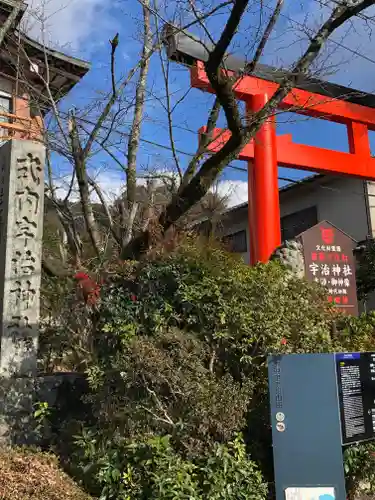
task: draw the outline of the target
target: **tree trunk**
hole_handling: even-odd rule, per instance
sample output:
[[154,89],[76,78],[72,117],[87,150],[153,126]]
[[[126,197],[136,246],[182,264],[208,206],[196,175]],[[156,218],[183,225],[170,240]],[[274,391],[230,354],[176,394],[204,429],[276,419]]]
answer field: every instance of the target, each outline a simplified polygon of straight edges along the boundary
[[129,240],[128,235],[132,233],[134,221],[134,215],[136,200],[136,187],[137,177],[136,173],[137,165],[137,155],[139,147],[142,120],[143,116],[148,74],[150,62],[150,55],[152,51],[152,37],[150,21],[150,0],[141,0],[143,8],[144,29],[143,46],[138,82],[136,87],[135,106],[134,115],[128,145],[126,175],[126,187],[128,215],[127,227],[124,228],[124,234],[123,241],[126,246]]
[[90,198],[89,185],[86,172],[86,166],[83,160],[77,160],[76,163],[76,172],[78,185],[80,196],[80,201],[82,209],[83,216],[85,221],[86,228],[88,232],[92,245],[96,254],[100,255],[101,250],[100,237],[92,207]]

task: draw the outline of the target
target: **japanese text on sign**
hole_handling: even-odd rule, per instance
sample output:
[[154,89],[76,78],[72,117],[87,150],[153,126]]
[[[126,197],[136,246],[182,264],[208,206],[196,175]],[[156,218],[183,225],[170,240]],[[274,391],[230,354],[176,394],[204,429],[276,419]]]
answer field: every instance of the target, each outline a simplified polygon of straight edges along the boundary
[[355,274],[355,263],[353,255],[353,240],[344,233],[327,222],[323,222],[305,231],[301,236],[304,254],[306,276],[309,280],[319,284],[327,289],[328,301],[352,314],[356,314],[357,310],[356,285]]

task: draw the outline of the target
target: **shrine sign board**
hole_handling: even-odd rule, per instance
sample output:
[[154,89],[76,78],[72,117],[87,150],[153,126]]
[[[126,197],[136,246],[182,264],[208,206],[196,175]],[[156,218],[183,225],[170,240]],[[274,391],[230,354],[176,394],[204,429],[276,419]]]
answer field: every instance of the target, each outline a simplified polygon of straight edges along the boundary
[[364,353],[344,353],[335,355],[338,395],[342,434],[342,445],[375,439],[375,353],[371,352]]
[[324,497],[330,500],[346,500],[343,452],[342,446],[375,439],[375,352],[356,352],[352,353],[280,354],[268,356],[268,373],[272,435],[272,445],[274,461],[276,500],[310,500],[316,498],[322,499],[319,488],[325,488]]
[[355,271],[356,269],[356,262],[353,254],[354,240],[346,234],[327,221],[323,221],[302,233],[298,238],[302,242],[305,266],[305,273],[306,277],[309,281],[318,283],[326,288],[328,293],[328,301],[347,314],[354,315],[358,315],[358,306]]
[[297,500],[328,499],[326,495],[330,496],[329,500],[346,500],[345,481],[342,450],[342,426],[340,420],[335,362],[335,353],[318,353],[316,354],[304,354],[272,355],[268,357],[270,407],[276,500]]

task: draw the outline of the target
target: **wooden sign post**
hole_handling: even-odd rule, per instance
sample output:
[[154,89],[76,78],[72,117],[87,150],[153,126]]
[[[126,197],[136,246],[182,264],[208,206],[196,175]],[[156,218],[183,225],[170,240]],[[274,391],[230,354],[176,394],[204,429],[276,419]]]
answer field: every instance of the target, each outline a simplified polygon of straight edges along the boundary
[[347,314],[354,315],[358,315],[358,307],[355,272],[356,270],[356,264],[353,252],[355,241],[341,230],[337,228],[327,221],[323,221],[297,236],[302,243],[304,257],[306,278],[310,281],[318,283],[327,288],[328,294],[328,300]]

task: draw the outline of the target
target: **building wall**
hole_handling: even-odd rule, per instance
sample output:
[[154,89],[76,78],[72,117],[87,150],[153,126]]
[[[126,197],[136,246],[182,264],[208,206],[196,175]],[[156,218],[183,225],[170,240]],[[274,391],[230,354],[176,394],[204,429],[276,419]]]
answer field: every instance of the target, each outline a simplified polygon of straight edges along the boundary
[[[296,187],[289,190],[280,192],[280,207],[281,217],[292,214],[316,205],[318,221],[327,220],[345,232],[356,241],[363,241],[372,231],[375,237],[375,182],[371,187],[374,197],[370,198],[372,205],[370,210],[373,218],[372,228],[369,227],[365,194],[363,181],[355,179],[337,177],[333,179],[317,181]],[[247,216],[247,208],[228,216],[224,223],[223,235],[232,234],[242,230],[246,230],[247,240],[247,246],[249,250],[249,236]],[[241,254],[245,262],[249,262],[249,251]]]
[[371,227],[371,232],[370,236],[374,238],[375,238],[375,182],[371,182],[369,180],[366,184],[366,186],[368,197],[368,212],[369,224]]
[[[3,77],[0,77],[0,113],[12,113],[13,109],[13,85],[12,81]],[[9,135],[9,130],[3,127],[0,127],[0,146],[2,144],[1,139],[2,138],[6,139]],[[10,119],[4,116],[0,116],[0,123],[9,123]]]
[[13,93],[13,83],[11,80],[4,77],[0,76],[0,91],[5,93],[9,95],[10,97]]
[[230,227],[226,228],[225,233],[226,235],[235,233],[244,230],[246,231],[246,237],[247,247],[248,251],[245,253],[240,253],[241,256],[245,263],[249,264],[249,254],[250,242],[248,226],[247,212],[246,211],[246,215],[241,214],[241,216],[240,220],[236,223],[230,225]]
[[[325,220],[329,221],[357,241],[364,241],[368,235],[375,237],[375,182],[367,183],[357,179],[335,177],[337,178],[324,178],[320,181],[316,180],[285,191],[280,191],[280,207],[281,217],[286,216],[316,205],[318,222]],[[247,246],[249,250],[249,236],[247,216],[247,209],[246,207],[229,215],[223,223],[223,235],[229,235],[242,230],[246,231]],[[360,304],[360,311],[366,310],[375,310],[375,294],[372,295],[366,304]],[[249,251],[240,254],[245,262],[249,264]]]
[[[316,183],[293,189],[280,194],[280,209],[282,217],[315,205],[317,206],[318,222],[325,220],[330,222],[346,233],[357,241],[364,240],[369,233],[365,193],[363,181],[355,179],[337,177],[328,182]],[[374,207],[374,217],[375,215],[375,205]]]

